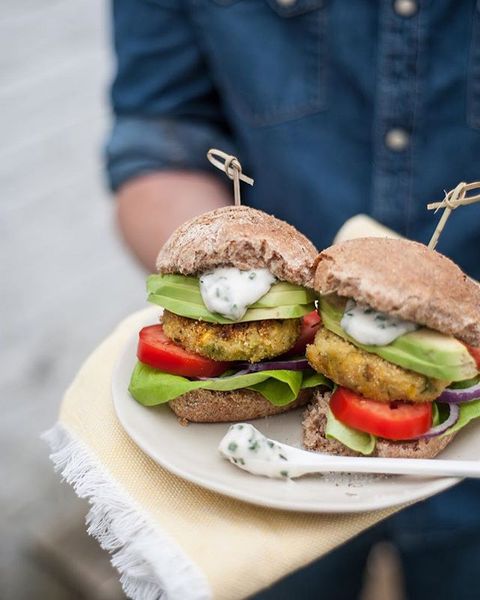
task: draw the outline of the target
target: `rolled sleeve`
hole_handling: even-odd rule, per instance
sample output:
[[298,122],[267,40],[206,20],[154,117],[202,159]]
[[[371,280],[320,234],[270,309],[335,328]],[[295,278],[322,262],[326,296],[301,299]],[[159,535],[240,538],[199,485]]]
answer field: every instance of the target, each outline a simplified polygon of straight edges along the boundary
[[171,169],[210,170],[205,154],[210,147],[219,147],[233,153],[233,145],[217,94],[197,39],[195,28],[188,16],[182,0],[174,2],[163,0],[113,0],[113,28],[117,67],[111,91],[111,99],[114,116],[111,133],[106,145],[106,171],[111,188],[115,190],[129,179],[148,172]]
[[108,180],[112,190],[117,190],[123,183],[139,175],[157,171],[182,169],[219,172],[211,168],[205,156],[209,148],[216,147],[234,154],[233,144],[230,137],[224,134],[221,129],[208,123],[190,122],[183,119],[119,117],[115,121],[106,149],[106,160]]

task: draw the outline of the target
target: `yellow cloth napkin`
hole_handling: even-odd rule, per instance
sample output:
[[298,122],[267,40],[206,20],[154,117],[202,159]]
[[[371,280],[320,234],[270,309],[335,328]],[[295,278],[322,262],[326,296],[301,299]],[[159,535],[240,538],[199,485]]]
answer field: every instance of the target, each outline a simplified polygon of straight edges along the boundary
[[[52,459],[80,496],[89,498],[92,508],[87,519],[89,530],[113,556],[112,561],[119,570],[125,591],[131,598],[146,600],[159,598],[162,593],[170,600],[240,599],[246,597],[268,586],[293,571],[311,562],[390,514],[395,509],[359,514],[329,515],[297,513],[262,508],[228,498],[193,485],[164,470],[140,450],[124,431],[114,412],[111,393],[111,377],[116,360],[129,337],[137,330],[145,315],[145,310],[128,317],[90,356],[65,394],[57,426],[45,435],[52,449]],[[348,237],[348,226],[341,236]],[[353,226],[357,232],[358,219]]]

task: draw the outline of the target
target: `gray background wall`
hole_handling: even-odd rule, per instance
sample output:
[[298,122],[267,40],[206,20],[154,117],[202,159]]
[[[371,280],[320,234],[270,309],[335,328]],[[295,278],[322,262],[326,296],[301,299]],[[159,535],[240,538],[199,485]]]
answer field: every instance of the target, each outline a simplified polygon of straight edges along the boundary
[[[144,275],[122,247],[114,232],[113,205],[104,185],[101,162],[101,148],[109,118],[106,100],[106,86],[111,68],[106,30],[108,5],[96,0],[3,0],[0,9],[0,390],[0,598],[71,598],[73,591],[57,584],[65,565],[58,564],[51,554],[64,542],[63,555],[74,570],[88,563],[88,555],[107,561],[96,547],[81,537],[85,508],[53,473],[40,432],[53,425],[63,391],[86,356],[123,316],[144,305]],[[94,583],[108,576],[108,571],[100,569],[100,576],[88,575]]]

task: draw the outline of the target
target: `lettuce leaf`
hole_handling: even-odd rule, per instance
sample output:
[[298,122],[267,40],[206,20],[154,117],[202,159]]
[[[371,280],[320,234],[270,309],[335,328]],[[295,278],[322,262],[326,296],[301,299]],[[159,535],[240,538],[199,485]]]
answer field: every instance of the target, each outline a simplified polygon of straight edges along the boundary
[[327,422],[325,430],[325,436],[329,439],[335,439],[347,447],[356,452],[366,455],[372,454],[376,445],[376,437],[368,433],[362,432],[346,425],[336,419],[330,409],[328,409],[327,416]]
[[449,435],[458,431],[465,426],[472,420],[476,418],[480,417],[480,398],[469,402],[460,404],[459,406],[460,410],[459,414],[459,418],[456,423],[443,434],[441,435]]
[[272,370],[236,376],[229,375],[202,381],[192,381],[184,377],[165,373],[142,363],[138,361],[132,373],[129,389],[132,396],[140,403],[146,406],[152,406],[168,402],[179,396],[196,389],[206,389],[216,391],[228,391],[245,388],[254,390],[258,392],[274,405],[281,406],[288,404],[296,399],[301,389],[318,385],[331,386],[330,382],[320,374],[312,375],[308,372],[285,370]]
[[304,389],[310,388],[322,385],[331,388],[333,384],[321,374],[316,372],[309,373],[307,372],[303,372],[303,379],[301,388]]

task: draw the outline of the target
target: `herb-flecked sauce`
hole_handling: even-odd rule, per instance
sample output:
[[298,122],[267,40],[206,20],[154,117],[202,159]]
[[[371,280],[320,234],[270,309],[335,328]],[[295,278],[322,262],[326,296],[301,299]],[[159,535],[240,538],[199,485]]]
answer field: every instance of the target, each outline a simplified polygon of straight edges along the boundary
[[276,478],[288,478],[297,473],[292,470],[293,466],[290,462],[289,452],[287,448],[274,441],[267,438],[251,425],[247,423],[233,424],[220,443],[219,450],[222,455],[234,464],[251,473]]
[[253,304],[266,294],[277,280],[266,268],[243,271],[234,267],[222,267],[200,275],[200,290],[204,304],[209,311],[218,313],[226,318],[237,321],[244,316],[249,306]]
[[361,344],[381,346],[388,345],[397,338],[409,332],[415,331],[419,327],[416,324],[375,310],[369,306],[357,304],[354,300],[350,299],[348,301],[340,324],[342,328],[348,335]]

